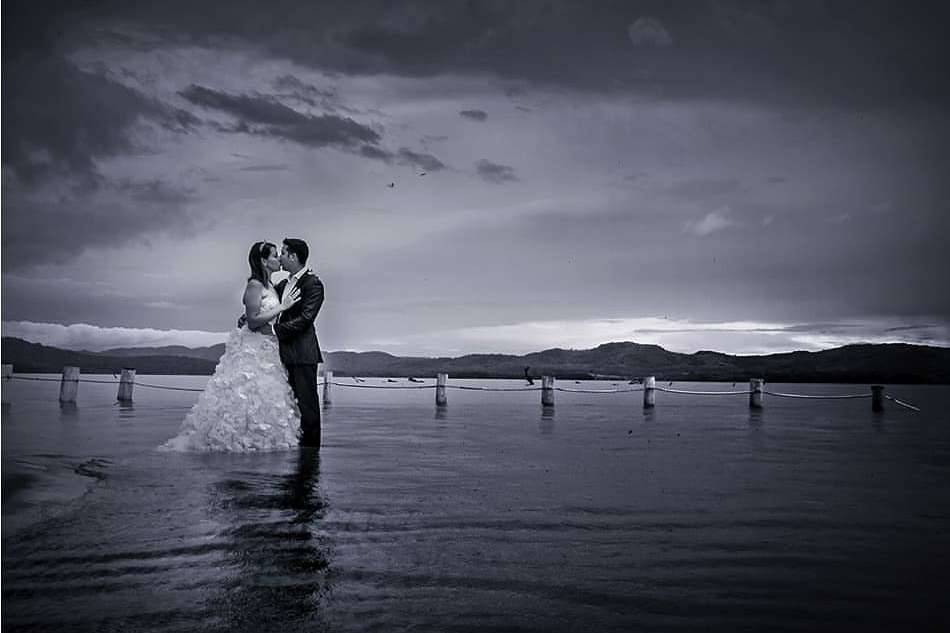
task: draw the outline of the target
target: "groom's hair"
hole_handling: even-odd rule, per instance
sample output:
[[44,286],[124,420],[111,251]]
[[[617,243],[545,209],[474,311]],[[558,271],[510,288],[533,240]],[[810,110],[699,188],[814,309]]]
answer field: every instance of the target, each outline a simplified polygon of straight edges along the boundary
[[303,240],[295,238],[287,238],[283,240],[283,242],[289,252],[294,254],[301,265],[305,265],[309,256],[309,248],[306,242]]

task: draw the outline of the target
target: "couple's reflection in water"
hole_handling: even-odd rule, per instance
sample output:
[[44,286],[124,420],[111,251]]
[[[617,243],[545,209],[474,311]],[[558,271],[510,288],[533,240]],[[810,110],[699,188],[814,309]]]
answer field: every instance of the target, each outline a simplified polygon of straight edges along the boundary
[[320,630],[325,628],[325,606],[330,590],[330,548],[322,524],[327,505],[319,486],[320,457],[317,449],[301,448],[294,453],[253,456],[255,470],[230,470],[213,488],[214,505],[221,513],[215,517],[225,524],[218,537],[227,541],[225,563],[228,567],[221,600],[211,605],[228,631]]

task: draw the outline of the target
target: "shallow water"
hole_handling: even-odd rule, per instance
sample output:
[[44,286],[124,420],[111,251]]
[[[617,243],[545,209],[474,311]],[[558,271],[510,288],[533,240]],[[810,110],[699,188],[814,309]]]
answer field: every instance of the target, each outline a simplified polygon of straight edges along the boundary
[[[436,411],[432,390],[387,391],[334,387],[332,406],[324,412],[324,449],[253,455],[175,455],[153,450],[173,434],[197,395],[136,387],[134,407],[114,406],[115,386],[81,383],[78,406],[63,409],[57,404],[58,384],[15,382],[3,414],[3,630],[113,631],[508,630],[536,631],[687,630],[890,630],[948,625],[946,598],[950,577],[950,387],[893,386],[887,392],[922,407],[920,415],[889,405],[884,414],[872,414],[868,400],[802,401],[766,397],[764,412],[750,413],[744,396],[691,396],[657,393],[657,409],[644,413],[640,393],[601,395],[558,392],[555,410],[542,410],[538,392],[492,393],[448,390],[449,407]],[[868,387],[848,385],[768,385],[775,391],[834,394],[863,393]],[[142,376],[147,383],[201,387],[206,377]],[[731,385],[676,383],[675,388],[729,390]],[[518,386],[520,381],[454,381],[450,384]],[[565,387],[611,388],[611,383],[569,383]]]

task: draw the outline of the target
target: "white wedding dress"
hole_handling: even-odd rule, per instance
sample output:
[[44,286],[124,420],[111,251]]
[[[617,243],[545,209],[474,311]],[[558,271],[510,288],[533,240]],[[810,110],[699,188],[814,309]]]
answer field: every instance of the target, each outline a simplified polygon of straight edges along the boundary
[[[251,331],[245,326],[231,332],[224,353],[206,387],[184,421],[179,434],[161,446],[160,450],[181,451],[217,451],[246,452],[288,449],[297,447],[300,416],[287,376],[287,372],[280,360],[277,337]],[[261,297],[261,311],[271,310],[281,304],[274,288],[266,288]]]

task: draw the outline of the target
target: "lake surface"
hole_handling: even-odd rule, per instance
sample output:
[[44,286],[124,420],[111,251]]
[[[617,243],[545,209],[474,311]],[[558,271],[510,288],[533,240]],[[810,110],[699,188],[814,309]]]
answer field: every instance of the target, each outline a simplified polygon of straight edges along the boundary
[[[950,558],[950,386],[891,386],[887,393],[923,408],[918,414],[888,403],[884,414],[872,414],[869,400],[789,400],[765,396],[765,410],[750,413],[747,396],[691,396],[657,392],[657,408],[644,412],[641,393],[587,394],[557,392],[554,411],[541,409],[539,392],[448,391],[448,408],[436,410],[433,390],[383,390],[333,387],[332,405],[324,411],[323,450],[249,455],[166,454],[153,449],[174,434],[198,394],[136,387],[134,406],[114,405],[116,385],[81,383],[76,407],[59,407],[57,383],[14,381],[2,417],[2,630],[109,631],[680,631],[947,630]],[[868,393],[867,385],[766,385],[770,390],[812,394]],[[208,377],[140,376],[142,382],[200,388]],[[522,381],[450,380],[453,385],[517,387]],[[731,384],[675,383],[675,389],[732,390]],[[612,383],[564,381],[559,387],[609,389]],[[366,379],[378,386],[409,385]]]

